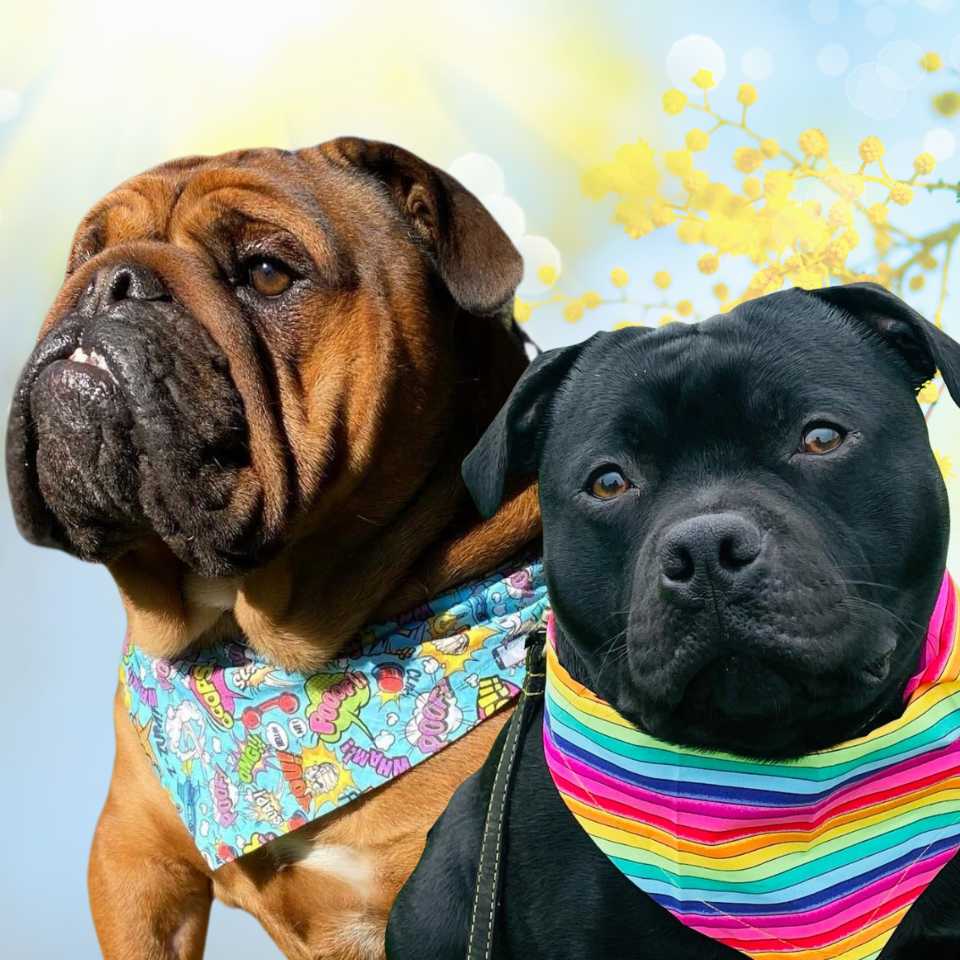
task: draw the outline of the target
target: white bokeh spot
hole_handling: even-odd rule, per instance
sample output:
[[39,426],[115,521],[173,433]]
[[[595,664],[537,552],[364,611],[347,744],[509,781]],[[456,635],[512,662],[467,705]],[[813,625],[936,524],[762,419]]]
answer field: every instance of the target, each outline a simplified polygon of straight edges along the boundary
[[838,0],[810,0],[809,7],[809,13],[814,22],[821,25],[826,25],[832,23],[838,19],[839,15],[839,5]]
[[846,47],[837,43],[830,43],[822,47],[818,53],[816,59],[817,67],[823,74],[833,77],[841,76],[849,68],[850,56]]
[[675,42],[671,47],[667,55],[666,64],[667,73],[673,86],[686,91],[698,91],[691,79],[701,68],[711,71],[715,83],[719,84],[726,73],[726,57],[722,48],[710,37],[698,34],[691,34]]
[[948,52],[947,59],[951,66],[956,70],[960,70],[960,33],[952,39]]
[[872,7],[866,14],[865,21],[868,32],[877,37],[886,37],[893,33],[896,28],[896,15],[891,7],[885,4]]
[[485,154],[477,153],[469,153],[455,159],[447,171],[478,197],[490,194],[503,194],[506,190],[503,170],[493,158]]
[[511,240],[515,242],[526,233],[526,219],[524,210],[514,198],[506,194],[486,194],[478,197]]
[[541,280],[538,274],[543,267],[550,267],[559,275],[562,269],[562,265],[560,253],[550,240],[544,236],[526,234],[515,243],[524,261],[523,278],[518,289],[518,294],[523,297],[535,297],[545,293],[551,288]]
[[899,85],[899,77],[889,69],[875,62],[871,62],[858,65],[848,74],[845,85],[847,97],[852,106],[865,115],[874,119],[890,119],[896,116],[902,109],[906,100],[906,93]]
[[454,160],[448,167],[448,172],[474,193],[518,249],[524,261],[524,275],[517,292],[522,297],[535,297],[548,291],[551,287],[542,281],[538,274],[543,267],[551,267],[558,277],[562,267],[560,253],[550,240],[543,236],[527,234],[526,213],[516,199],[507,192],[505,175],[499,164],[489,155],[478,153],[468,153]]
[[912,164],[915,157],[922,149],[916,137],[898,139],[892,142],[887,141],[884,161],[887,168],[893,176],[900,176],[909,177],[913,171]]
[[767,80],[773,72],[774,66],[773,58],[769,51],[760,47],[755,47],[746,51],[741,58],[741,71],[750,80],[758,83]]
[[15,90],[4,88],[0,88],[0,123],[7,122],[16,118],[20,112],[21,106],[21,99],[19,94]]
[[923,150],[933,155],[938,162],[943,162],[953,157],[956,151],[956,139],[954,134],[946,128],[940,127],[929,130],[923,138]]
[[924,74],[919,62],[924,53],[923,48],[913,41],[899,39],[890,42],[883,46],[877,56],[877,64],[889,70],[896,79],[895,84],[898,89],[909,91],[919,85],[924,79]]

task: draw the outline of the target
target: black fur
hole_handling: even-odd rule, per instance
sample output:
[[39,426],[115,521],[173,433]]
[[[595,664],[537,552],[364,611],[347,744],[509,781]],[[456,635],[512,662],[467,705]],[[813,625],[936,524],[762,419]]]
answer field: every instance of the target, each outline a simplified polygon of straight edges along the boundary
[[[669,741],[769,758],[796,756],[861,734],[899,715],[904,685],[915,668],[944,565],[949,532],[948,505],[914,391],[939,368],[954,400],[960,400],[960,346],[880,287],[858,284],[818,291],[790,291],[755,300],[700,325],[606,333],[536,360],[463,468],[481,512],[495,511],[508,472],[538,472],[544,527],[544,556],[561,660],[570,672],[644,730]],[[737,953],[682,926],[615,871],[565,809],[544,766],[538,711],[525,730],[508,817],[503,855],[503,901],[494,956],[505,958],[631,957],[640,960],[733,960]],[[424,857],[396,903],[388,931],[389,958],[464,957],[482,825],[496,751],[481,772],[463,785],[430,835]],[[883,960],[927,960],[960,956],[960,864],[955,859],[923,894],[882,953]],[[819,456],[800,449],[806,426],[820,421],[837,425],[846,436],[839,448]],[[590,494],[592,475],[614,464],[632,484],[626,493],[605,501]]]
[[[39,343],[19,379],[12,405],[7,438],[8,484],[19,528],[30,542],[66,549],[86,560],[105,562],[115,558],[138,539],[155,531],[192,568],[211,575],[235,571],[249,549],[253,531],[242,527],[227,511],[237,473],[249,463],[247,427],[242,402],[230,379],[228,362],[201,325],[169,296],[158,277],[146,268],[120,265],[96,289],[92,283],[72,312]],[[71,363],[68,359],[77,348],[98,352],[107,368]],[[104,287],[124,283],[119,297]]]

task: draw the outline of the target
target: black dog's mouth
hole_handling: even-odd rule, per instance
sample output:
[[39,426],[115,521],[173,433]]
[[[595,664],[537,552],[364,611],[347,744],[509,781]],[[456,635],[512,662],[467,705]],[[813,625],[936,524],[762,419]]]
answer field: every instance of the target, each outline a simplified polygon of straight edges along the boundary
[[229,364],[198,322],[170,300],[122,303],[95,317],[67,316],[37,347],[24,370],[16,390],[8,430],[7,455],[9,487],[19,528],[29,541],[64,549],[90,561],[110,562],[144,536],[158,535],[195,571],[212,576],[236,572],[236,558],[244,552],[236,540],[250,535],[251,518],[231,517],[230,508],[240,471],[249,465],[247,428],[241,399],[229,375]]
[[627,707],[638,725],[657,738],[686,746],[766,759],[786,759],[829,747],[862,734],[867,723],[895,706],[886,682],[897,665],[895,640],[888,636],[874,651],[854,663],[830,672],[802,669],[775,658],[758,658],[738,655],[722,656],[703,665],[666,701],[658,699],[627,697],[628,701],[643,704],[633,709]]
[[[921,637],[906,629],[905,610],[888,606],[892,594],[875,583],[856,584],[820,545],[783,549],[772,536],[756,576],[722,579],[709,595],[713,602],[699,604],[679,603],[649,573],[649,567],[639,561],[626,632],[624,671],[606,671],[611,688],[605,691],[624,715],[651,735],[678,745],[768,759],[785,759],[833,746],[863,733],[865,723],[903,706],[897,695],[916,666],[916,653]],[[779,534],[788,544],[789,530]]]
[[698,671],[688,685],[680,710],[687,723],[702,721],[718,715],[745,722],[760,720],[788,708],[795,696],[796,682],[792,683],[783,672],[761,663],[752,663],[743,657],[729,656],[722,658]]

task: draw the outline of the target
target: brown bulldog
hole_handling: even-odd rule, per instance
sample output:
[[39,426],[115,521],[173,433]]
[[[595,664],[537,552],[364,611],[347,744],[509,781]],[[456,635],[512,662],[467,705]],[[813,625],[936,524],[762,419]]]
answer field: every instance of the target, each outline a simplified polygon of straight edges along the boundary
[[[465,496],[458,468],[527,365],[522,343],[510,325],[510,304],[522,267],[518,252],[475,197],[444,173],[394,145],[345,138],[295,152],[264,149],[170,162],[126,182],[95,206],[78,228],[65,279],[16,390],[8,436],[9,485],[19,527],[27,539],[106,564],[118,584],[133,642],[150,654],[170,656],[212,638],[241,633],[257,653],[288,669],[313,670],[341,652],[360,627],[486,573],[539,535],[535,493],[522,488],[496,517],[482,523]],[[103,953],[109,958],[200,958],[212,896],[253,913],[290,958],[380,958],[389,905],[420,855],[427,831],[457,786],[481,764],[504,719],[494,720],[383,788],[215,872],[208,869],[156,778],[119,696],[115,708],[117,755],[109,794],[94,840],[89,872],[91,904]]]

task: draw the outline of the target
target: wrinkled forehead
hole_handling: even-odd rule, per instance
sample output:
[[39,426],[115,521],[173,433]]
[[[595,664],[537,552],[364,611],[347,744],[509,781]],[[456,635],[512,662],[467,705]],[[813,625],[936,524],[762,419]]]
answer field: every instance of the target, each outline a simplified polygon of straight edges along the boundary
[[298,235],[313,234],[314,243],[328,241],[332,248],[318,251],[321,256],[333,256],[332,245],[345,210],[354,207],[350,199],[364,193],[366,207],[371,202],[362,180],[341,166],[330,162],[318,147],[296,152],[262,148],[206,157],[187,157],[161,164],[120,184],[92,208],[77,228],[71,258],[71,269],[107,247],[138,241],[171,241],[212,231],[236,230],[249,223],[269,225]]
[[792,425],[799,416],[851,414],[877,406],[890,389],[911,399],[910,387],[897,377],[895,367],[882,361],[885,348],[859,329],[854,320],[798,294],[749,304],[699,324],[675,325],[653,331],[623,330],[602,339],[578,361],[574,373],[554,402],[550,432],[568,440],[574,434],[600,441],[615,438],[627,444],[668,443],[682,438],[684,443],[740,437],[747,429]]

